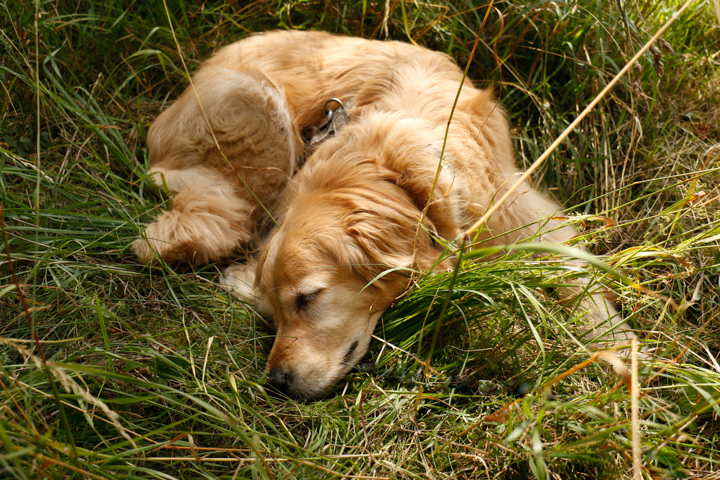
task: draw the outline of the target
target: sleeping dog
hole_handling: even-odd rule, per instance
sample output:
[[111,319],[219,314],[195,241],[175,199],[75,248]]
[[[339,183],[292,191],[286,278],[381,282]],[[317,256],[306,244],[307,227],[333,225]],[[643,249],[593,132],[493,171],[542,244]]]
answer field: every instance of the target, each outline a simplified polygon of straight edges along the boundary
[[[150,174],[173,194],[172,210],[162,213],[133,246],[141,261],[189,262],[197,265],[230,258],[242,245],[255,244],[263,251],[256,263],[229,266],[222,280],[240,297],[254,304],[257,310],[273,319],[277,334],[268,362],[268,383],[296,398],[315,399],[327,393],[364,355],[379,317],[408,286],[408,271],[451,268],[451,260],[438,261],[443,251],[435,239],[454,239],[471,226],[513,183],[517,173],[509,128],[503,111],[489,91],[474,88],[448,56],[405,43],[372,41],[313,32],[288,31],[255,35],[219,50],[193,77],[192,86],[152,124],[148,138],[152,166]],[[474,237],[483,246],[502,245],[530,238],[559,243],[569,240],[575,232],[553,217],[559,204],[527,185],[522,185]],[[593,335],[624,340],[634,335],[619,321],[609,321],[617,314],[600,293],[586,297],[587,323]],[[440,155],[455,97],[457,101],[442,159]],[[576,294],[579,287],[564,289],[561,297]]]

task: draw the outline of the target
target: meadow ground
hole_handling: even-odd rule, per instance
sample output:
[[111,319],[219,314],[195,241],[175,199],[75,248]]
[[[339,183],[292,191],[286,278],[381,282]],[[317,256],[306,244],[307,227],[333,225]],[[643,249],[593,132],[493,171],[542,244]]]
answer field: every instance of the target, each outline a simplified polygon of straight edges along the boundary
[[[196,269],[140,266],[128,246],[168,202],[167,194],[144,178],[149,159],[144,141],[151,122],[188,84],[180,55],[191,72],[218,47],[258,31],[294,28],[411,41],[452,55],[477,85],[494,88],[511,117],[519,162],[527,168],[682,4],[675,1],[601,2],[586,0],[527,2],[313,0],[234,2],[105,2],[94,0],[27,1],[0,0],[0,196],[3,232],[0,266],[0,478],[41,478],[489,478],[631,478],[636,467],[644,478],[720,478],[720,318],[719,298],[720,252],[720,10],[717,1],[695,1],[532,177],[568,208],[579,237],[609,268],[587,270],[616,294],[625,316],[638,331],[650,357],[642,361],[636,409],[621,377],[604,361],[586,362],[596,347],[581,335],[582,311],[554,300],[551,289],[576,274],[522,247],[488,259],[462,262],[457,273],[416,275],[412,290],[384,315],[366,359],[334,395],[316,403],[298,403],[269,396],[263,386],[263,369],[273,338],[264,320],[218,286],[219,264]],[[472,60],[469,55],[479,31],[480,42]]]

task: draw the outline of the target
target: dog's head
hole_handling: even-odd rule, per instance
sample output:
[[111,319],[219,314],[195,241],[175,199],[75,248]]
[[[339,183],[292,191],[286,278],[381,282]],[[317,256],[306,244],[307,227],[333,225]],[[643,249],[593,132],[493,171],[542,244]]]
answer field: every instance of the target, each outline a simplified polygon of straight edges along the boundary
[[[277,336],[268,360],[269,383],[294,398],[315,399],[327,393],[361,358],[367,350],[376,323],[382,314],[407,287],[409,269],[422,270],[432,267],[442,252],[429,232],[437,228],[429,218],[424,223],[426,230],[418,226],[422,205],[404,188],[399,186],[398,175],[366,153],[343,156],[315,166],[307,165],[297,183],[298,189],[280,227],[266,247],[257,267],[256,288],[268,310],[272,311]],[[450,267],[449,261],[444,261],[440,267]]]

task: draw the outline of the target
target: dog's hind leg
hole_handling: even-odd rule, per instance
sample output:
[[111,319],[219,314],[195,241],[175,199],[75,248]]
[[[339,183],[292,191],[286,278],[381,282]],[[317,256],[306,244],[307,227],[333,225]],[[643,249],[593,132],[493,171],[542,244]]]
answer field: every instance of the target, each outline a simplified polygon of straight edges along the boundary
[[135,241],[132,248],[143,263],[154,263],[159,257],[169,263],[184,261],[198,265],[229,257],[241,244],[251,242],[254,233],[253,206],[236,192],[238,188],[235,182],[224,177],[219,172],[200,167],[179,170],[167,170],[155,168],[150,170],[158,184],[167,186],[169,192],[174,194],[172,201],[172,210],[163,212],[156,221],[146,227],[144,237]]
[[134,243],[133,248],[142,262],[150,263],[160,258],[168,262],[189,262],[198,265],[229,257],[239,246],[254,240],[258,224],[275,205],[294,167],[295,156],[302,142],[296,132],[282,91],[260,72],[231,70],[226,68],[204,67],[194,76],[194,89],[189,89],[154,122],[148,136],[152,167],[150,171],[159,185],[166,185],[173,198],[171,211],[163,212],[156,221],[148,226],[142,238]]
[[[556,203],[528,185],[522,185],[512,197],[494,215],[488,223],[489,230],[480,235],[486,239],[482,246],[507,244],[531,238],[536,241],[560,244],[570,241],[576,234],[573,228],[563,224],[562,220],[553,217],[560,208]],[[582,330],[590,338],[594,338],[603,343],[623,342],[635,337],[611,301],[602,292],[602,285],[591,282],[587,276],[581,276],[568,281],[568,286],[557,289],[560,302],[570,304],[576,303],[577,310],[584,313],[585,326]],[[588,266],[582,260],[567,259],[562,263],[573,269],[582,269]],[[488,234],[495,237],[487,238]]]
[[[485,177],[494,179],[486,185],[480,184],[471,186],[470,202],[467,207],[468,213],[468,227],[486,212],[487,208],[503,196],[519,177],[515,164],[509,128],[502,109],[496,105],[489,91],[477,91],[476,95],[459,104],[458,109],[468,115],[458,117],[460,121],[464,121],[467,129],[491,156],[492,174]],[[560,244],[568,242],[576,235],[575,230],[556,217],[561,207],[555,201],[525,183],[518,188],[492,216],[485,225],[486,229],[477,235],[476,242],[481,246],[505,245],[529,239],[534,241]],[[586,312],[584,332],[590,337],[609,342],[627,340],[635,336],[629,329],[609,299],[585,275],[568,282],[569,286],[558,289],[560,301],[570,303],[577,300],[578,310]],[[578,269],[586,267],[585,263],[577,260],[567,259],[564,264]]]
[[598,284],[592,285],[588,277],[583,276],[567,282],[578,286],[563,287],[558,290],[559,299],[570,304],[576,304],[577,311],[584,313],[583,322],[584,326],[581,330],[590,338],[596,339],[601,344],[624,342],[636,337],[624,320],[611,301],[601,292],[602,286]]

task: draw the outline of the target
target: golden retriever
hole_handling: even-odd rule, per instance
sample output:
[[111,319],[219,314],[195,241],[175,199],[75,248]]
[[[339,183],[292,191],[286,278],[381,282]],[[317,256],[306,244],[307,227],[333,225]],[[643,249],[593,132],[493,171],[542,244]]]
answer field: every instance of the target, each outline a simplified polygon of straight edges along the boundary
[[[153,124],[148,136],[153,176],[173,194],[172,210],[162,213],[133,246],[142,262],[166,261],[199,264],[230,258],[239,247],[258,240],[263,252],[256,264],[229,266],[223,280],[239,296],[254,303],[260,312],[272,317],[278,333],[268,360],[268,383],[296,398],[315,399],[327,393],[364,355],[379,317],[408,286],[408,271],[452,267],[450,259],[435,265],[443,250],[434,239],[455,239],[513,184],[517,173],[509,128],[503,111],[489,91],[474,88],[456,65],[448,56],[405,43],[373,41],[314,32],[289,31],[258,34],[221,49],[194,75],[192,85]],[[529,238],[560,244],[576,233],[553,218],[559,204],[525,184],[488,222],[477,238],[484,246],[506,244]],[[297,164],[306,149],[302,131],[322,121],[326,102],[334,97],[345,103],[349,123],[317,146],[300,169]],[[586,300],[589,327],[595,336],[630,338],[633,334],[619,321],[607,321],[617,314],[597,292]],[[460,90],[438,177],[434,185],[451,109]],[[421,211],[429,204],[427,215],[420,228]]]

